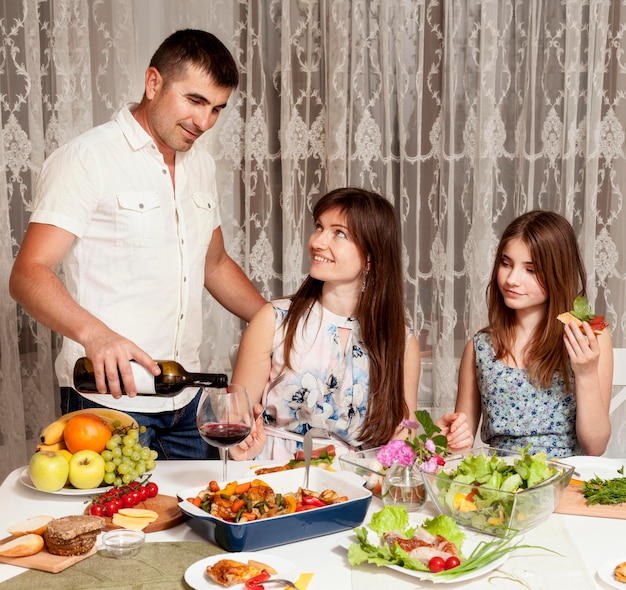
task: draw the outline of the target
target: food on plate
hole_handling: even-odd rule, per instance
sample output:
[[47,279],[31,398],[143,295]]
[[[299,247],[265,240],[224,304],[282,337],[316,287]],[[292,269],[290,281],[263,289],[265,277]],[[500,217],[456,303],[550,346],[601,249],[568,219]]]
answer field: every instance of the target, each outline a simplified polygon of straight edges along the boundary
[[626,583],[626,562],[622,562],[616,566],[613,573],[614,573],[614,578],[618,581],[622,583]]
[[266,483],[258,478],[252,481],[239,483],[236,481],[230,482],[221,489],[216,481],[211,481],[208,488],[199,492],[196,497],[186,499],[192,504],[214,516],[228,522],[246,522],[323,507],[347,501],[347,496],[341,496],[333,490],[328,489],[319,493],[314,491],[301,488],[297,491],[283,494],[277,493]]
[[[607,505],[620,504],[626,502],[626,477],[620,477],[609,479],[603,479],[597,476],[587,481],[583,482],[583,492],[587,505],[594,505],[598,504]],[[624,471],[623,466],[616,472],[623,475]]]
[[512,551],[531,548],[554,552],[547,548],[513,543],[514,537],[479,542],[467,557],[463,553],[463,546],[466,536],[458,527],[452,518],[446,515],[440,515],[426,520],[418,526],[410,522],[406,507],[399,505],[389,505],[373,515],[369,526],[355,529],[358,541],[348,547],[348,560],[353,567],[366,562],[378,565],[395,565],[414,571],[429,573],[437,580],[452,580],[486,567]]
[[51,520],[44,534],[45,548],[54,555],[71,556],[80,555],[86,553],[94,546],[97,536],[104,528],[106,523],[104,518],[87,515],[74,515]]
[[[323,468],[328,468],[332,463],[336,455],[336,451],[334,445],[327,445],[327,446],[312,450],[311,465]],[[294,458],[284,465],[255,469],[255,475],[260,475],[304,467],[305,465],[304,452],[301,450],[294,453]]]
[[206,573],[218,584],[228,587],[239,584],[243,584],[265,572],[272,575],[277,573],[275,569],[270,566],[254,560],[250,560],[246,563],[229,559],[222,559],[211,565],[207,566]]
[[44,546],[44,539],[40,534],[30,533],[16,537],[15,537],[0,545],[0,556],[9,557],[25,557],[33,555],[39,552]]
[[29,534],[33,534],[42,535],[45,531],[49,522],[54,519],[52,516],[41,515],[37,516],[31,517],[23,521],[10,526],[7,530],[11,535],[17,537]]
[[573,321],[575,323],[580,327],[584,321],[588,322],[590,326],[595,334],[599,334],[609,325],[604,322],[604,316],[598,316],[594,315],[588,302],[585,297],[576,297],[573,306],[573,310],[559,314],[556,318],[566,325]]

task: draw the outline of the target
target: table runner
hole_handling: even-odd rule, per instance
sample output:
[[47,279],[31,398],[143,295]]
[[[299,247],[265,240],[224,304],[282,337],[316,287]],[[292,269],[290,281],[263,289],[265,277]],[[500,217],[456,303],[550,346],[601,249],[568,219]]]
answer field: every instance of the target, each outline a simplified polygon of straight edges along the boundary
[[57,574],[34,570],[30,570],[0,584],[0,590],[30,590],[34,589],[51,590],[122,590],[190,590],[184,579],[184,573],[191,564],[208,556],[224,553],[224,550],[210,543],[196,542],[153,542],[145,544],[137,556],[129,559],[114,559],[103,550]]
[[[559,588],[570,590],[588,590],[597,586],[594,580],[594,573],[590,574],[586,571],[582,557],[573,542],[560,515],[554,514],[545,523],[526,533],[521,540],[521,544],[541,546],[557,552],[561,555],[539,550],[523,549],[515,552],[497,569],[484,576],[463,582],[446,584],[438,587],[447,590],[484,590],[488,588],[492,590],[552,590]],[[369,564],[364,564],[352,570],[352,590],[378,590],[392,586],[395,590],[413,590],[417,588],[435,588],[432,582],[422,582],[417,578],[385,568]]]

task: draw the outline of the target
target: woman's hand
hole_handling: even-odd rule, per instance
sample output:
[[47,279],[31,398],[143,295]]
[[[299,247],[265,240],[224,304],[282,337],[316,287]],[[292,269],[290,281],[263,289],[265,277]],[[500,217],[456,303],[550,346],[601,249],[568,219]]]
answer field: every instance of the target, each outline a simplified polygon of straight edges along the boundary
[[264,431],[262,415],[263,411],[263,406],[257,403],[253,409],[255,418],[250,435],[240,443],[234,446],[229,449],[229,456],[235,460],[250,460],[257,456],[263,449],[267,438]]
[[443,435],[447,437],[449,450],[458,451],[471,448],[474,442],[474,437],[471,432],[468,424],[466,415],[463,413],[455,413],[451,414],[446,414],[434,422],[441,430]]

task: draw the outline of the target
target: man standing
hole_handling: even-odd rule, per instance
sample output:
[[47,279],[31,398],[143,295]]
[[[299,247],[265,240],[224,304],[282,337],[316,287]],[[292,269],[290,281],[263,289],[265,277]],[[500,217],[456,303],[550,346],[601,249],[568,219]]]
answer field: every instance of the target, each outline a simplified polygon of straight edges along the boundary
[[[200,30],[180,30],[168,37],[155,52],[145,75],[145,92],[140,104],[122,108],[114,120],[85,133],[57,149],[45,162],[37,183],[33,213],[10,277],[10,293],[34,318],[64,336],[62,349],[55,366],[61,390],[62,413],[101,404],[128,412],[147,428],[141,442],[159,450],[160,458],[205,458],[212,449],[199,437],[195,422],[197,390],[188,389],[174,398],[138,397],[130,361],[136,361],[156,376],[160,370],[153,359],[176,359],[189,371],[199,371],[199,352],[202,339],[202,293],[204,287],[227,309],[248,322],[265,301],[225,250],[221,230],[213,158],[194,142],[214,124],[238,82],[238,72],[232,55],[214,35]],[[83,395],[73,390],[73,363],[83,355],[93,362],[99,394]],[[54,272],[61,262],[64,269],[65,287]],[[120,374],[127,396],[121,396]]]

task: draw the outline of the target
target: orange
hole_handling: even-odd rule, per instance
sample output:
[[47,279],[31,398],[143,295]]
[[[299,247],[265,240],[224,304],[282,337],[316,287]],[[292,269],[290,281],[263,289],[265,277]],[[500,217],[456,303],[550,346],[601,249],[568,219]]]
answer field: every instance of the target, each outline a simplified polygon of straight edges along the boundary
[[81,450],[87,449],[100,453],[104,450],[107,442],[111,437],[112,433],[107,421],[100,417],[94,414],[85,413],[72,417],[66,425],[63,434],[67,449],[73,454]]

